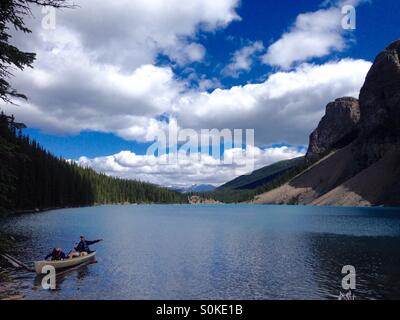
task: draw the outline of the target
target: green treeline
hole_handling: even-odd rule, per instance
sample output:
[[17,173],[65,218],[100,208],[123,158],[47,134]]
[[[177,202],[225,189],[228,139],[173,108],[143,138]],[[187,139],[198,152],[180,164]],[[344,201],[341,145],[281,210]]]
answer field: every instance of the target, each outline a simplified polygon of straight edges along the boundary
[[21,130],[26,126],[15,122],[14,118],[1,113],[0,118],[0,212],[10,212],[27,210],[66,207],[88,206],[98,204],[137,203],[187,203],[187,197],[173,191],[152,184],[136,181],[114,178],[101,174],[96,173],[93,169],[80,167],[61,158],[56,157],[44,149],[36,142],[23,135]]

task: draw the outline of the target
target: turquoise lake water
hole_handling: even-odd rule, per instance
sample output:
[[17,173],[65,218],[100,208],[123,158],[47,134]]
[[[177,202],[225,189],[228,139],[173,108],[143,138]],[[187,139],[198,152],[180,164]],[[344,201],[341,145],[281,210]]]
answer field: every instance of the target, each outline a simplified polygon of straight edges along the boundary
[[29,299],[336,299],[340,292],[344,292],[341,285],[342,276],[341,272],[343,265],[353,265],[356,270],[356,288],[353,292],[358,299],[400,299],[400,209],[243,205],[133,205],[129,206],[107,206],[58,210],[36,214],[22,215],[0,220],[0,232],[17,238],[16,246],[7,251],[26,263],[40,260],[55,246],[61,246],[66,252],[70,250],[81,234],[85,234],[88,239],[104,238],[102,242],[91,247],[97,251],[97,263],[85,266],[60,277],[57,282],[57,290],[47,291],[41,288],[41,279],[30,273],[22,271],[14,271],[1,260],[0,296],[20,294]]

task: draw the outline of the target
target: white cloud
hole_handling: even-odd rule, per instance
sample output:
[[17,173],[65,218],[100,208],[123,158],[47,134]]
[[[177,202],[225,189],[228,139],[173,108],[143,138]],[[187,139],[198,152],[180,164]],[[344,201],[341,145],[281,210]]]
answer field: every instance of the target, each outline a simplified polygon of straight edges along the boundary
[[[123,151],[112,156],[93,158],[81,157],[77,162],[78,164],[95,169],[96,171],[123,178],[136,179],[166,186],[181,186],[186,187],[195,184],[208,183],[219,185],[232,179],[239,175],[247,173],[239,161],[235,161],[230,165],[224,165],[220,162],[209,155],[202,155],[202,161],[196,161],[196,155],[188,156],[180,154],[179,158],[179,162],[167,165],[159,162],[154,156],[138,155],[129,151]],[[281,147],[262,149],[254,147],[255,163],[255,167],[259,168],[273,163],[282,160],[290,159],[304,155],[304,150],[299,150],[295,147]],[[227,151],[232,158],[232,153],[239,152],[239,150],[232,149]],[[232,174],[237,170],[236,176]]]
[[[16,32],[12,40],[19,46],[38,53],[35,68],[15,73],[15,86],[30,98],[29,102],[18,102],[21,106],[17,108],[1,103],[3,108],[14,113],[30,126],[37,127],[51,133],[76,133],[84,129],[113,132],[129,139],[145,140],[148,130],[162,125],[153,119],[161,113],[171,110],[174,99],[182,92],[186,85],[176,80],[171,67],[155,67],[155,61],[159,53],[169,54],[170,58],[181,64],[202,60],[205,54],[205,48],[194,41],[199,30],[210,32],[226,26],[233,21],[240,19],[235,10],[239,4],[239,0],[195,0],[190,2],[155,0],[150,2],[146,0],[124,0],[114,1],[92,0],[77,0],[77,9],[57,11],[56,30],[45,30],[41,28],[41,10],[34,11],[35,19],[26,19],[33,32],[31,36]],[[206,79],[199,79],[199,86],[204,89],[212,87],[217,82]]]
[[359,91],[372,64],[363,60],[344,59],[339,61],[330,62],[322,65],[303,64],[290,72],[279,72],[272,74],[265,82],[233,87],[229,89],[217,89],[210,93],[204,92],[194,92],[181,95],[174,106],[177,119],[181,127],[200,128],[246,128],[255,129],[256,144],[265,144],[277,142],[285,142],[293,144],[306,144],[310,133],[317,125],[323,114],[327,103],[339,97],[346,96],[358,97]]
[[239,0],[196,0],[183,2],[179,0],[121,0],[115,1],[93,0],[78,0],[79,9],[66,11],[59,15],[58,25],[63,25],[78,32],[83,45],[87,50],[96,50],[96,58],[100,61],[114,64],[118,62],[131,69],[144,64],[153,63],[156,56],[160,51],[170,55],[174,58],[178,59],[181,63],[201,60],[204,55],[204,48],[193,40],[199,30],[210,31],[227,26],[232,21],[240,19],[235,10],[239,4]]
[[347,41],[345,35],[345,31],[342,27],[342,18],[341,7],[345,4],[357,5],[361,1],[355,0],[340,1],[334,6],[313,12],[304,13],[297,16],[296,20],[290,30],[282,35],[282,37],[269,46],[267,53],[263,57],[264,63],[274,66],[285,68],[291,67],[294,63],[307,61],[313,58],[317,58],[325,56],[335,51],[341,51],[345,49]]
[[[144,64],[154,64],[159,53],[170,55],[170,58],[182,64],[202,60],[206,49],[196,41],[199,32],[213,32],[228,25],[233,21],[240,20],[236,10],[240,4],[240,0],[195,0],[183,2],[179,0],[121,0],[115,1],[93,0],[74,0],[77,8],[56,11],[56,30],[45,30],[41,28],[42,11],[34,6],[33,11],[34,20],[26,17],[25,21],[34,32],[25,36],[16,31],[12,39],[20,47],[37,52],[41,50],[59,50],[58,45],[68,46],[69,42],[80,43],[93,62],[112,64],[131,71]],[[64,30],[68,30],[74,39],[65,37]],[[53,41],[47,41],[46,35],[52,35]],[[38,59],[46,59],[39,55]]]
[[198,90],[185,91],[185,86],[175,78],[171,68],[145,65],[137,69],[132,73],[123,73],[113,66],[91,64],[75,50],[75,59],[68,64],[64,64],[56,57],[49,57],[60,67],[53,69],[39,68],[26,71],[18,77],[23,88],[30,91],[31,101],[18,107],[5,104],[2,108],[15,115],[30,126],[37,127],[49,132],[68,133],[76,133],[83,130],[93,130],[105,132],[112,132],[126,139],[143,141],[159,129],[165,128],[165,123],[155,119],[162,113],[167,113],[176,119],[180,128],[207,129],[255,129],[256,145],[280,142],[295,144],[306,144],[310,133],[315,127],[322,116],[327,103],[341,96],[357,96],[372,63],[362,60],[345,59],[320,65],[302,64],[293,71],[273,73],[265,82],[234,87],[227,89],[217,89],[209,93]]
[[258,41],[251,44],[240,49],[234,53],[230,63],[222,70],[222,74],[226,76],[238,77],[240,73],[245,71],[249,71],[253,63],[253,57],[254,55],[263,51],[264,47],[261,41]]
[[[65,30],[64,34],[69,36],[74,40],[60,46],[60,50],[55,51],[39,50],[38,55],[46,59],[39,59],[36,64],[36,68],[16,73],[18,88],[29,96],[29,102],[19,101],[19,107],[4,104],[3,109],[13,113],[30,126],[39,128],[49,133],[77,133],[82,130],[90,130],[112,132],[129,139],[144,140],[149,131],[156,126],[162,126],[154,118],[158,115],[170,109],[171,103],[183,89],[184,85],[174,79],[174,74],[170,67],[157,67],[151,64],[142,65],[130,72],[124,72],[117,65],[94,63],[70,31]],[[49,39],[50,43],[57,43],[57,39]]]
[[205,47],[199,44],[195,43],[191,43],[189,44],[185,44],[182,48],[181,46],[169,48],[164,51],[169,57],[175,61],[180,65],[184,65],[193,62],[199,62],[203,60],[205,55],[206,51]]

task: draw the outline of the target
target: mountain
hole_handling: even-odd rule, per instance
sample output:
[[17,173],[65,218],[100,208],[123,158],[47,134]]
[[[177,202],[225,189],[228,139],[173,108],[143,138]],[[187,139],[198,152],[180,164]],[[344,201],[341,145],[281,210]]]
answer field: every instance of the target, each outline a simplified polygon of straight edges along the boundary
[[358,102],[354,99],[342,98],[328,105],[325,117],[321,121],[317,129],[310,135],[310,144],[306,159],[311,162],[309,167],[286,183],[277,188],[256,196],[252,202],[257,203],[331,205],[356,206],[400,206],[400,44],[399,40],[390,45],[376,57],[373,65],[368,73],[364,84],[360,92]]
[[207,184],[204,184],[200,185],[194,185],[188,188],[187,191],[188,192],[207,192],[215,190],[217,188],[213,185]]
[[247,190],[255,189],[270,182],[283,176],[291,169],[295,167],[304,161],[304,157],[300,157],[292,159],[281,161],[273,164],[254,171],[248,175],[243,175],[236,178],[224,184],[217,188],[217,190],[231,189],[232,190]]
[[311,133],[310,138],[309,147],[306,156],[307,159],[314,159],[319,157],[330,150],[347,144],[349,140],[354,139],[355,135],[357,135],[357,127],[360,117],[359,100],[351,97],[344,97],[337,99],[326,106],[326,111],[325,115],[321,120],[317,128]]
[[199,185],[195,184],[193,185],[185,188],[179,187],[171,188],[174,190],[181,193],[204,192],[209,192],[214,190],[217,188],[213,185],[209,184],[203,184]]

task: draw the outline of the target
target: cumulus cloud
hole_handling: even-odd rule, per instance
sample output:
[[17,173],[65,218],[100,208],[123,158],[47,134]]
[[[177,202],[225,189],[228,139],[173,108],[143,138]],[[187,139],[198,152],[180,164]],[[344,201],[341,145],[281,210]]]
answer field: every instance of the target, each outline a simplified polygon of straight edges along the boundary
[[343,17],[341,9],[345,4],[356,5],[363,1],[355,0],[346,0],[337,2],[334,6],[313,12],[305,13],[298,15],[293,25],[288,32],[285,32],[278,40],[271,44],[262,59],[264,63],[274,66],[285,68],[291,67],[294,63],[307,61],[313,58],[317,58],[325,56],[335,51],[341,51],[345,49],[348,40],[345,35],[345,31],[342,27],[342,21]]
[[[240,161],[236,161],[232,154],[241,153],[241,150],[235,149],[230,149],[225,152],[229,153],[228,157],[233,157],[232,164],[226,165],[209,155],[201,154],[201,161],[197,160],[199,155],[195,154],[189,155],[183,154],[179,154],[179,161],[169,164],[165,164],[159,161],[155,156],[147,155],[137,155],[130,151],[122,151],[117,154],[105,157],[92,158],[82,157],[77,161],[79,165],[92,168],[99,172],[118,177],[131,179],[136,179],[166,186],[173,186],[186,187],[195,184],[204,183],[218,185],[236,177],[233,175],[236,171],[236,176],[248,173],[246,168]],[[282,146],[263,149],[255,147],[253,149],[255,169],[283,160],[290,159],[304,155],[304,150],[293,147]]]
[[164,51],[169,57],[178,63],[178,65],[185,65],[192,62],[199,62],[203,60],[206,51],[205,47],[200,44],[195,43],[191,43],[180,47],[175,47],[169,48]]
[[86,63],[76,50],[78,63],[64,64],[56,56],[54,63],[58,63],[60,67],[55,69],[39,68],[25,72],[18,77],[23,88],[32,92],[31,101],[20,106],[4,105],[3,109],[16,115],[30,126],[38,127],[49,132],[74,133],[84,130],[91,130],[114,133],[126,139],[144,141],[156,131],[165,127],[165,123],[156,119],[159,115],[166,112],[174,118],[180,128],[207,129],[255,129],[256,145],[282,142],[297,144],[306,144],[310,133],[315,127],[322,116],[327,103],[341,96],[357,96],[372,63],[362,60],[345,59],[320,65],[304,64],[289,72],[278,72],[273,74],[264,82],[233,87],[228,89],[216,89],[211,92],[196,90],[186,91],[182,83],[174,78],[172,70],[168,67],[158,67],[151,65],[144,65],[130,74],[119,72],[115,67],[88,64],[85,68],[80,68]]
[[93,0],[79,0],[74,2],[80,7],[75,10],[65,10],[57,15],[57,26],[63,26],[78,33],[83,46],[89,51],[95,52],[95,58],[99,61],[105,63],[119,64],[131,69],[135,68],[143,64],[153,63],[158,53],[162,52],[170,55],[172,59],[177,59],[181,63],[201,60],[204,55],[204,47],[194,42],[198,31],[211,31],[225,27],[233,21],[241,19],[236,12],[240,0],[196,0],[183,2],[179,0],[121,0],[115,1]]
[[[183,64],[203,60],[206,48],[195,42],[198,31],[211,32],[226,26],[233,21],[240,19],[235,10],[239,4],[239,0],[223,0],[219,1],[195,0],[190,2],[155,0],[150,2],[146,0],[127,0],[113,1],[91,0],[77,0],[77,9],[57,11],[56,30],[46,30],[41,27],[42,14],[39,9],[33,12],[36,19],[28,19],[27,23],[34,32],[27,36],[17,32],[13,38],[15,44],[28,51],[34,51],[38,54],[35,69],[15,72],[15,87],[29,96],[29,102],[17,102],[21,106],[15,109],[2,103],[0,107],[14,113],[29,125],[51,133],[77,133],[83,129],[112,132],[129,139],[145,140],[148,129],[163,125],[153,119],[159,114],[170,110],[173,102],[186,85],[176,80],[171,67],[156,67],[155,62],[160,53],[166,54],[179,64]],[[213,80],[198,78],[199,88],[208,89],[217,83]]]
[[289,72],[279,72],[272,74],[265,82],[241,86],[237,86],[227,89],[217,89],[210,93],[206,92],[200,92],[186,93],[179,98],[174,106],[178,123],[185,127],[196,128],[246,128],[255,129],[256,145],[278,142],[285,142],[299,144],[308,144],[308,136],[318,123],[324,112],[326,104],[338,97],[347,96],[357,97],[371,63],[363,60],[344,59],[339,61],[330,62],[322,65],[302,64],[294,70]]
[[236,78],[243,72],[249,71],[253,63],[253,59],[254,55],[263,51],[264,47],[261,41],[257,41],[236,51],[231,58],[231,62],[221,71],[224,76],[230,76]]
[[38,51],[39,56],[47,57],[37,61],[36,68],[16,73],[17,86],[23,92],[28,94],[30,101],[18,101],[19,106],[3,105],[4,109],[15,114],[30,126],[41,128],[44,132],[57,133],[77,133],[83,130],[90,130],[108,132],[112,132],[129,139],[145,140],[147,131],[157,124],[153,117],[168,110],[171,103],[183,88],[183,84],[174,80],[173,71],[168,67],[157,67],[151,64],[142,65],[131,72],[124,72],[116,65],[93,63],[88,55],[84,51],[79,42],[70,41],[67,45],[59,47],[50,51],[42,50]]

